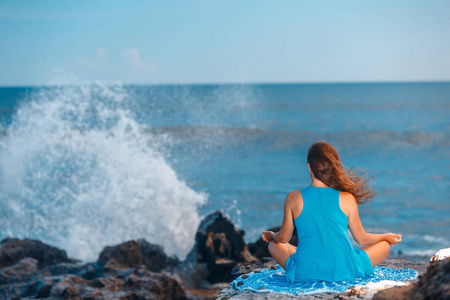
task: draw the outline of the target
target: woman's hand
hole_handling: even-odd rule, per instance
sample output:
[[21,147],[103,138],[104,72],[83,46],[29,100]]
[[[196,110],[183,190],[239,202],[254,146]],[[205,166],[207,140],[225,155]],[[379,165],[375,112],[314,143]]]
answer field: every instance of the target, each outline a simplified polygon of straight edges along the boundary
[[264,231],[262,235],[262,237],[263,241],[268,242],[268,243],[273,240],[273,235],[274,237],[275,233],[271,231]]
[[386,240],[390,245],[391,246],[396,245],[394,244],[398,243],[402,241],[402,236],[400,234],[388,233],[386,235]]

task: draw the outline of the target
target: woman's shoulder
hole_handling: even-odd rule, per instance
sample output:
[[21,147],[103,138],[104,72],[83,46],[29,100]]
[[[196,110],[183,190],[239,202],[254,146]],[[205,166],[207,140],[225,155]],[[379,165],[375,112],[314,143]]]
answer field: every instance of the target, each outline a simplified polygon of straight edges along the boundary
[[289,191],[288,197],[297,197],[297,196],[301,197],[301,190],[299,189],[295,190],[294,190],[290,192]]
[[354,210],[357,205],[356,199],[355,199],[354,195],[348,192],[340,192],[339,197],[339,201],[341,208],[346,214],[347,216],[349,211]]
[[301,212],[303,207],[303,198],[300,190],[294,190],[289,193],[286,198],[285,203],[285,209],[287,209],[291,210],[294,214],[298,216]]
[[302,195],[300,190],[294,190],[290,192],[289,193],[286,198],[286,202],[297,202],[299,200],[303,200]]
[[353,194],[352,194],[348,192],[341,191],[339,195],[340,199],[346,202],[352,203],[357,201],[356,200]]

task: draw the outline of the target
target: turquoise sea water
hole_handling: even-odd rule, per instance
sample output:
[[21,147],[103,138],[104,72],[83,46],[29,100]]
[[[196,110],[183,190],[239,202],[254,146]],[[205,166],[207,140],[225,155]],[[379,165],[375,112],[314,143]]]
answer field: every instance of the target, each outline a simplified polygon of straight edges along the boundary
[[192,246],[196,228],[203,215],[221,208],[246,232],[245,238],[248,243],[256,240],[264,229],[281,224],[283,203],[288,192],[310,184],[306,163],[306,151],[311,143],[322,139],[330,143],[338,150],[345,166],[365,169],[375,180],[378,193],[373,202],[360,207],[361,221],[368,232],[394,232],[403,234],[403,242],[394,247],[391,255],[405,254],[417,258],[427,259],[439,249],[449,247],[450,235],[450,146],[450,83],[367,83],[363,84],[300,84],[135,86],[78,85],[62,87],[0,88],[1,157],[0,164],[0,205],[0,237],[13,236],[37,238],[68,250],[69,255],[86,260],[95,259],[102,247],[132,238],[145,238],[151,242],[162,244],[169,253],[184,257]]

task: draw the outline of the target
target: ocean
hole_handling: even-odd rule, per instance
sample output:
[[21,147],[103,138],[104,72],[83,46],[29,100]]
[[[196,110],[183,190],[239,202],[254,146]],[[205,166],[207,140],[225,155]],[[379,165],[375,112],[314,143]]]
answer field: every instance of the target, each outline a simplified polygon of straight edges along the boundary
[[38,239],[67,251],[69,256],[85,261],[94,261],[105,246],[139,238],[162,245],[167,253],[184,259],[194,244],[196,230],[203,217],[218,209],[225,211],[233,222],[246,232],[244,238],[247,243],[256,241],[267,228],[282,224],[284,199],[291,190],[303,188],[311,183],[306,162],[306,150],[315,141],[323,140],[332,144],[338,151],[345,166],[364,169],[375,179],[377,194],[372,203],[359,206],[360,218],[366,231],[376,233],[402,233],[403,241],[392,248],[390,257],[404,256],[426,260],[438,250],[450,246],[450,83],[277,84],[173,85],[133,86],[129,85],[81,84],[64,86],[0,88],[0,238],[13,237]]

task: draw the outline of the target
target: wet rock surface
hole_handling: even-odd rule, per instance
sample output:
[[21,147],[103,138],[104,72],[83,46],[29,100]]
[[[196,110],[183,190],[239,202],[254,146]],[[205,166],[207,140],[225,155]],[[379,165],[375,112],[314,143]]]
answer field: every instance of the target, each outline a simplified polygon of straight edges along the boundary
[[243,239],[244,231],[238,228],[219,210],[207,216],[201,223],[196,234],[196,243],[186,260],[181,263],[177,258],[167,256],[159,245],[151,244],[144,240],[128,241],[121,244],[104,248],[96,262],[81,264],[75,260],[68,258],[65,251],[47,245],[39,241],[12,239],[3,240],[0,244],[0,299],[168,299],[195,299],[200,300],[215,299],[218,293],[229,284],[232,279],[231,271],[237,263],[257,260],[250,253]]
[[71,263],[76,261],[67,257],[67,255],[65,251],[47,245],[39,241],[26,239],[22,240],[13,238],[14,239],[5,239],[0,242],[0,269],[13,265],[24,258],[32,258],[36,259],[40,268],[60,263],[66,262]]
[[33,258],[24,258],[12,266],[1,269],[0,274],[0,285],[12,283],[17,282],[25,282],[32,278],[34,274],[38,272],[39,268],[38,267],[38,261]]
[[430,264],[425,273],[420,276],[417,282],[413,286],[405,287],[398,287],[381,291],[376,294],[373,299],[379,300],[390,299],[396,300],[397,299],[450,299],[450,257],[445,258],[442,260],[438,260],[432,256]]
[[[7,248],[0,249],[7,267],[0,269],[0,299],[121,299],[187,299],[186,294],[180,282],[168,272],[180,262],[176,259],[166,256],[161,247],[142,240],[136,241],[129,241],[119,245],[105,248],[96,262],[82,265],[67,257],[63,251],[35,241],[31,242],[14,239],[14,247],[9,244]],[[17,259],[27,255],[33,255],[19,260]],[[46,250],[50,250],[49,254],[41,252]],[[56,264],[50,264],[53,260]]]
[[[248,291],[239,292],[230,285],[219,293],[217,299],[231,299],[235,300],[242,299],[299,299],[300,296],[296,296],[270,293],[256,293]],[[361,288],[352,288],[347,291],[342,293],[323,293],[308,295],[302,295],[300,299],[372,299],[374,295],[378,291]],[[265,257],[259,261],[253,262],[241,263],[234,267],[232,271],[233,278],[236,278],[242,275],[252,272],[257,272],[266,269],[274,269],[277,263],[273,258]],[[402,259],[386,259],[380,266],[398,269],[405,268],[409,268],[417,270],[421,274],[425,274],[428,264],[428,263],[421,261],[410,261]],[[409,281],[411,284],[418,281],[417,279]]]
[[236,228],[232,222],[220,210],[204,218],[200,225],[196,235],[196,245],[195,249],[198,263],[206,263],[209,272],[207,278],[208,281],[212,283],[228,281],[232,279],[230,273],[232,268],[241,261],[250,261],[254,259],[248,250],[243,238],[244,234],[243,230]]
[[192,250],[185,261],[178,266],[175,271],[182,279],[186,287],[193,289],[204,288],[213,284],[225,282],[229,283],[232,279],[231,272],[234,266],[241,262],[248,262],[256,259],[249,251],[243,239],[244,231],[238,228],[220,211],[216,211],[205,218],[199,226],[196,236],[196,242]]
[[179,260],[175,257],[168,257],[164,252],[161,246],[148,243],[147,241],[141,239],[136,241],[129,241],[113,247],[106,247],[101,253],[98,262],[104,269],[112,269],[112,270],[124,268],[139,268],[142,264],[146,266],[148,270],[155,272],[159,272],[165,269],[170,269],[179,264]]

